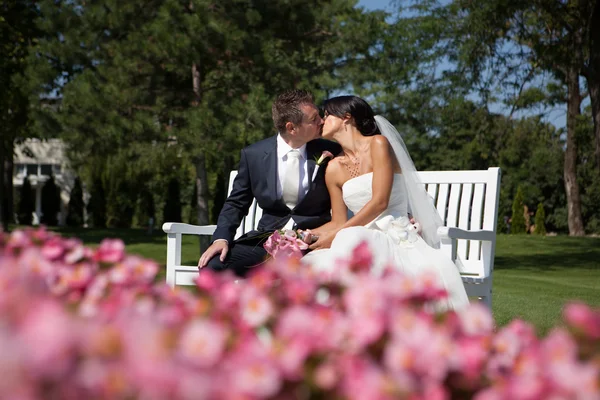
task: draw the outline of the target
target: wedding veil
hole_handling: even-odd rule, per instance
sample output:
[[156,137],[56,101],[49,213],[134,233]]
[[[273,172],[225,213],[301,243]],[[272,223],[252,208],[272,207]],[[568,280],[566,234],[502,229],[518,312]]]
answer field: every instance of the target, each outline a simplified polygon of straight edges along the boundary
[[396,129],[388,120],[378,114],[375,118],[375,120],[382,135],[387,138],[399,163],[402,173],[408,199],[408,208],[415,220],[421,225],[422,231],[421,236],[431,247],[440,248],[440,239],[437,232],[438,227],[443,226],[443,222],[438,213],[435,207],[418,176],[415,166],[399,133]]

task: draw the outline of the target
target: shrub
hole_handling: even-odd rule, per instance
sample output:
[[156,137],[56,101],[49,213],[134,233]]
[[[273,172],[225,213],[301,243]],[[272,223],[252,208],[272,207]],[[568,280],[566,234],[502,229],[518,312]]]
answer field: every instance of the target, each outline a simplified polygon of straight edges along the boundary
[[51,175],[42,188],[41,197],[42,197],[41,204],[41,209],[42,215],[40,219],[40,223],[50,226],[56,226],[58,223],[58,214],[60,211],[61,203],[60,194],[60,190],[55,183],[53,175],[52,177]]
[[540,202],[538,205],[535,216],[535,226],[534,233],[540,235],[546,235],[545,217],[545,213],[543,204]]
[[514,234],[521,234],[526,233],[526,226],[524,214],[524,209],[523,196],[521,187],[518,187],[517,192],[513,201],[512,210],[512,217],[510,233]]
[[75,180],[74,185],[71,191],[68,206],[67,212],[66,223],[69,226],[78,227],[83,225],[84,221],[84,206],[82,184],[81,186],[81,181],[78,176]]
[[19,224],[24,225],[32,225],[33,213],[35,209],[35,199],[33,191],[28,177],[25,177],[23,181],[23,185],[21,188],[20,197],[18,207],[18,214]]

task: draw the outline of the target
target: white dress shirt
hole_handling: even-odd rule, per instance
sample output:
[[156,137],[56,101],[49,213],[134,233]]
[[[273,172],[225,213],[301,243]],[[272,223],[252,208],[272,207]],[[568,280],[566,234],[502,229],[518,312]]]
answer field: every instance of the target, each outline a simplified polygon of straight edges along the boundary
[[[287,161],[287,154],[294,149],[286,143],[280,135],[277,135],[277,142],[278,177],[277,192],[278,199],[283,196],[283,184],[285,177]],[[299,160],[300,177],[299,178],[300,185],[298,195],[298,204],[301,201],[308,191],[310,182],[308,175],[308,170],[306,148],[306,144],[297,149],[300,153],[301,156]]]

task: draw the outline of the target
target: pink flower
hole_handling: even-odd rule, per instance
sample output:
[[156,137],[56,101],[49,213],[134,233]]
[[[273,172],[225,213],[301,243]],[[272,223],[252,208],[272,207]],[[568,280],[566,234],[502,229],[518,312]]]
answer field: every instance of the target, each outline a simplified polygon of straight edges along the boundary
[[41,251],[41,253],[46,259],[51,260],[55,260],[62,256],[65,250],[64,246],[60,238],[56,237],[52,238],[43,244]]
[[564,308],[563,315],[566,322],[575,329],[592,339],[600,339],[600,311],[594,311],[587,305],[580,303],[571,303]]
[[369,244],[365,241],[361,241],[353,250],[351,258],[348,265],[351,271],[356,272],[368,272],[372,265],[373,260],[373,256]]
[[249,336],[241,339],[239,346],[232,350],[225,361],[222,364],[225,370],[227,377],[228,386],[226,397],[233,398],[266,398],[274,396],[278,393],[283,383],[281,375],[273,360],[272,355],[271,348],[263,344],[257,340],[256,336]]
[[74,264],[78,262],[83,259],[86,255],[87,252],[85,247],[83,245],[79,244],[73,248],[66,254],[64,259],[66,264]]
[[484,371],[483,367],[489,355],[489,350],[484,339],[469,338],[461,337],[456,341],[455,346],[454,353],[451,359],[451,362],[453,369],[460,371],[469,382],[475,384],[479,379]]
[[118,239],[103,239],[96,251],[95,256],[95,260],[102,263],[115,263],[120,261],[124,258],[125,252],[125,246],[122,240]]
[[212,367],[220,360],[224,351],[227,337],[226,330],[220,325],[212,321],[202,319],[193,321],[187,325],[181,335],[178,347],[178,353],[181,358],[194,365],[201,367]]
[[232,385],[232,391],[258,398],[268,398],[277,394],[282,385],[281,377],[277,369],[272,365],[261,360],[251,358],[233,370],[230,376],[230,381]]
[[329,362],[325,362],[317,367],[314,373],[315,384],[322,389],[327,390],[333,389],[339,380],[339,374],[336,367],[333,363]]
[[262,325],[272,316],[274,309],[272,302],[268,297],[261,293],[251,290],[246,290],[242,296],[241,301],[241,313],[242,317],[250,326],[255,327]]
[[294,230],[286,230],[284,233],[284,238],[289,240],[290,239],[296,239],[298,236]]
[[306,336],[298,335],[298,337],[281,342],[278,348],[280,349],[275,352],[278,366],[285,377],[292,380],[302,379],[306,361],[310,354],[312,349],[312,345]]
[[43,376],[60,376],[68,371],[69,366],[74,360],[71,353],[73,351],[74,337],[77,333],[78,326],[69,316],[59,303],[49,300],[41,300],[30,304],[28,311],[18,331],[20,340],[26,351],[26,362],[33,373]]
[[471,303],[466,309],[457,314],[461,323],[461,327],[464,334],[469,336],[486,335],[490,334],[493,330],[494,322],[493,318],[489,310],[485,306],[480,303]]
[[46,257],[42,257],[38,248],[33,247],[23,248],[19,258],[19,264],[35,277],[50,279],[55,272],[56,268]]

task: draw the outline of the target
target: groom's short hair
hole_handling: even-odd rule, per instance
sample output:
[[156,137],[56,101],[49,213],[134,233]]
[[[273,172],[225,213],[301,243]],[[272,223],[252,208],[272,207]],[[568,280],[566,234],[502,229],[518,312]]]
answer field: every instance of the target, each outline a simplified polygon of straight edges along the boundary
[[274,102],[272,106],[272,116],[275,128],[281,133],[285,132],[287,122],[291,122],[295,124],[301,124],[304,115],[300,107],[302,104],[314,104],[314,97],[312,93],[306,90],[298,89],[293,89],[281,93]]

